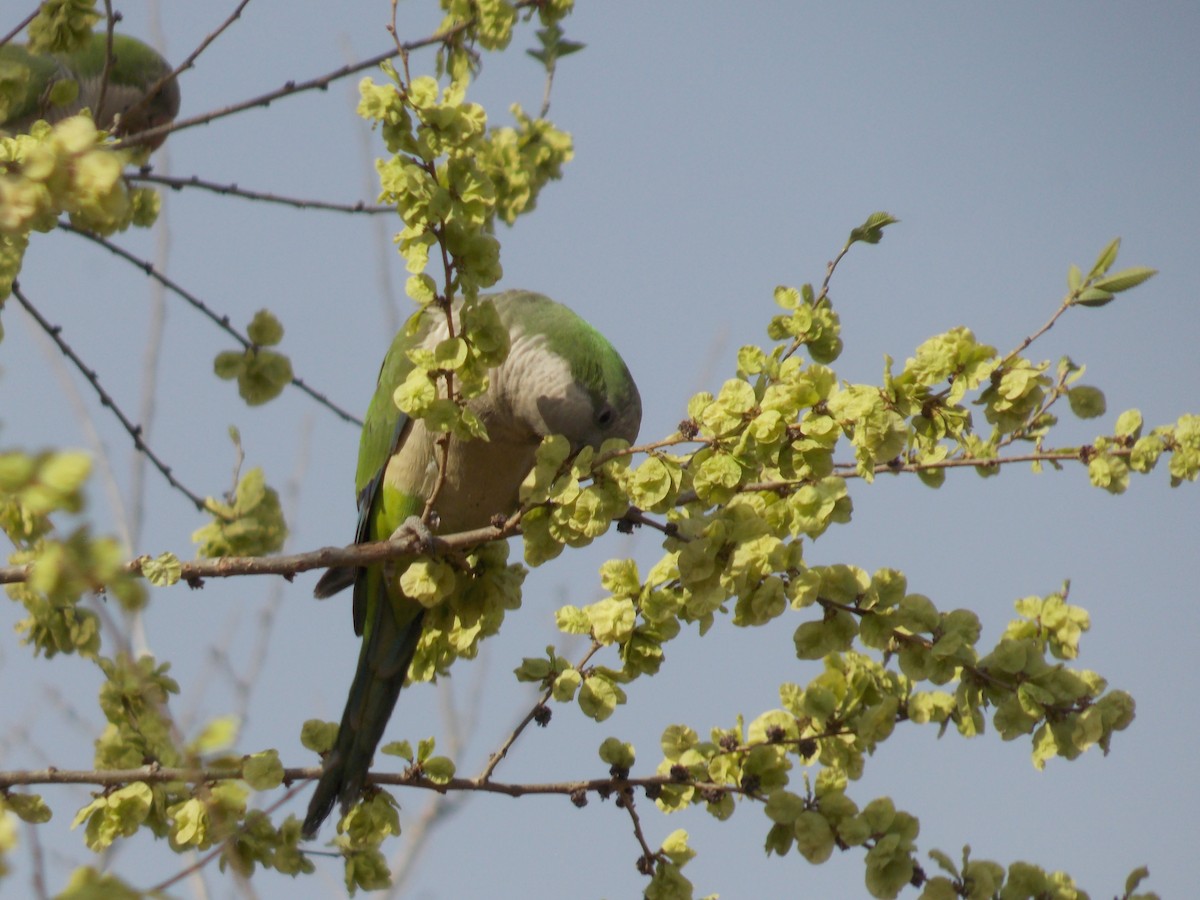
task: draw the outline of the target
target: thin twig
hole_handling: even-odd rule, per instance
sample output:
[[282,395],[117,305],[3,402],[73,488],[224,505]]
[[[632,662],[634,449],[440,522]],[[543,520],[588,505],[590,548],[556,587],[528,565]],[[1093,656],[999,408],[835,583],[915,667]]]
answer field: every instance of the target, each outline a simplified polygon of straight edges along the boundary
[[539,113],[539,119],[546,119],[550,109],[552,88],[557,66],[557,57],[550,57],[547,67],[542,101]]
[[996,368],[998,372],[1002,370],[1019,354],[1028,348],[1033,342],[1051,329],[1059,318],[1072,306],[1068,300],[1063,302],[1050,318],[1035,332],[1023,340],[1019,345],[1003,358]]
[[[34,332],[42,345],[69,404],[74,408],[75,414],[91,448],[98,467],[98,475],[108,497],[115,526],[119,532],[125,552],[131,553],[133,547],[126,509],[117,481],[111,457],[100,435],[94,419],[84,400],[61,353],[54,353],[58,348],[44,328]],[[130,649],[129,638],[111,614],[108,605],[94,602],[93,609],[101,621],[103,631],[111,636],[120,650],[126,651]]]
[[[630,816],[635,836],[642,850],[642,858],[648,869],[659,856],[650,847],[641,828],[640,818],[636,812],[632,788],[620,795],[619,805],[623,806]],[[651,874],[648,870],[645,874]]]
[[23,307],[90,383],[100,399],[102,405],[111,409],[132,440],[136,449],[145,454],[172,487],[189,499],[200,512],[205,509],[205,500],[186,487],[173,475],[171,467],[158,457],[143,439],[141,426],[132,423],[100,383],[95,370],[89,368],[61,336],[61,326],[55,326],[48,322],[27,298],[17,282],[12,284],[12,293]]
[[[522,719],[497,750],[491,754],[485,767],[472,783],[482,786],[489,783],[492,774],[514,744],[528,726],[551,699],[553,691],[551,687],[546,689],[537,702]],[[595,654],[604,646],[593,639],[592,645],[575,667],[577,671],[581,671]]]
[[313,209],[347,213],[380,214],[393,214],[397,211],[392,206],[368,205],[364,200],[353,203],[340,203],[292,197],[240,188],[237,184],[221,184],[202,179],[198,176],[174,177],[147,172],[141,172],[127,176],[127,180],[134,182],[160,185],[176,191],[191,187],[202,189],[218,194],[239,197],[250,200],[274,203],[300,209]]
[[[240,17],[249,0],[240,0],[233,12],[213,32],[209,33],[179,67],[169,72],[152,85],[126,113],[126,119],[149,103],[151,98],[167,83],[188,69],[192,68],[197,58],[226,30]],[[142,132],[137,135],[130,136],[129,144],[141,143],[149,132]],[[150,130],[156,133],[167,132],[161,127]]]
[[[211,122],[259,106],[268,107],[274,100],[312,90],[326,90],[331,83],[367,69],[373,68],[399,54],[394,47],[353,64],[346,65],[320,76],[300,82],[288,81],[281,87],[245,101],[233,104],[218,110],[148,129],[116,145],[142,143],[153,138]],[[474,19],[467,19],[446,29],[423,38],[401,44],[402,51],[406,53],[432,45],[446,43],[473,24]],[[519,0],[513,7],[518,10],[538,4],[542,0]],[[191,63],[186,63],[174,71],[168,78],[187,67]]]
[[98,475],[109,503],[114,524],[126,552],[132,553],[136,544],[128,525],[128,518],[111,457],[108,453],[94,418],[63,355],[43,327],[33,332],[70,406],[97,463]]
[[[57,228],[80,236],[96,243],[139,268],[149,277],[157,281],[208,318],[245,349],[250,349],[255,345],[232,326],[227,315],[219,315],[200,299],[157,269],[152,263],[133,254],[104,237],[76,227],[65,221],[59,220]],[[312,388],[299,377],[293,377],[290,383],[345,421],[361,427],[363,421],[331,401],[323,394]]]
[[7,44],[31,23],[40,11],[41,4],[37,4],[39,5],[11,30],[0,39],[0,47]]

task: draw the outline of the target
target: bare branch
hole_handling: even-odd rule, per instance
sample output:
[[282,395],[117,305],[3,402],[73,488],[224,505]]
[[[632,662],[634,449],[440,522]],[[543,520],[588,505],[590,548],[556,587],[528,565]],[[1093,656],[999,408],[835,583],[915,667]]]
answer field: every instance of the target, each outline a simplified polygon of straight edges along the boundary
[[[475,782],[479,784],[489,783],[493,772],[531,722],[535,720],[541,710],[545,709],[552,695],[552,687],[547,689],[496,751],[490,755],[488,762],[482,772],[476,777]],[[575,667],[577,671],[581,671],[595,654],[604,646],[593,639],[592,645]]]
[[636,839],[642,849],[641,865],[645,866],[647,870],[644,874],[651,874],[649,869],[659,857],[650,847],[646,840],[641,827],[640,818],[636,811],[633,790],[627,787],[618,797],[617,804],[626,809],[630,817]]
[[[151,101],[150,100],[165,84],[193,66],[196,60],[212,43],[240,17],[249,0],[241,0],[232,13],[217,28],[203,39],[200,44],[185,60],[180,66],[164,75],[147,90],[140,100],[126,112],[126,119]],[[142,143],[147,136],[152,136],[160,133],[164,134],[171,130],[168,122],[168,126],[163,126],[123,138],[122,144],[127,145]]]
[[[133,254],[104,237],[76,227],[65,221],[59,221],[57,227],[61,230],[77,235],[96,243],[139,268],[148,276],[157,281],[207,317],[245,349],[250,349],[255,345],[232,326],[227,315],[219,315],[199,298],[158,270],[152,263]],[[329,400],[325,395],[314,389],[298,377],[293,377],[290,383],[345,421],[362,427],[362,420]]]
[[[203,579],[255,575],[280,575],[289,578],[300,572],[335,566],[360,566],[391,559],[400,559],[418,555],[424,543],[419,536],[406,534],[393,540],[351,545],[346,547],[328,547],[304,553],[264,557],[231,557],[181,562],[181,579],[194,586],[202,586]],[[519,527],[510,522],[501,528],[490,526],[449,536],[432,536],[432,552],[451,552],[465,550],[490,541],[505,539],[519,532]],[[32,566],[0,566],[0,584],[27,581]],[[142,556],[126,562],[123,567],[126,572],[137,575],[142,574],[142,566],[150,557]]]
[[[395,47],[355,63],[346,65],[320,76],[300,82],[289,81],[279,88],[253,98],[207,113],[155,127],[123,139],[116,147],[143,143],[149,139],[204,124],[259,106],[265,107],[275,100],[312,90],[326,90],[331,83],[362,71],[376,67],[381,63],[396,56],[429,46],[446,43],[468,28],[475,20],[467,19],[444,30],[420,39],[402,43],[399,52]],[[513,6],[517,10],[537,5],[541,0],[520,0]],[[190,66],[199,51],[167,77],[173,77]]]
[[40,4],[9,32],[0,38],[0,47],[7,44],[31,23],[38,14],[40,10]]
[[[736,785],[690,780],[682,781],[670,774],[635,777],[608,776],[568,781],[515,783],[494,781],[480,782],[474,779],[452,778],[444,782],[436,782],[411,769],[404,772],[373,772],[366,778],[369,784],[396,787],[407,787],[444,793],[457,792],[478,792],[517,797],[540,795],[570,795],[581,791],[607,794],[631,788],[661,787],[681,783],[693,788],[756,797],[752,792]],[[152,764],[140,768],[103,770],[68,770],[51,767],[46,769],[0,771],[0,790],[19,786],[85,784],[108,787],[137,783],[151,784],[173,782],[200,784],[242,779],[241,767],[215,767],[209,768],[165,767]],[[295,782],[318,780],[323,770],[320,766],[284,767],[282,780],[287,786]]]
[[337,203],[312,199],[296,198],[241,188],[236,184],[221,184],[205,180],[195,175],[186,178],[160,175],[146,171],[126,176],[132,182],[160,185],[178,191],[190,187],[198,188],[222,195],[240,197],[245,199],[279,204],[301,209],[313,209],[347,213],[382,214],[395,214],[395,208],[390,206],[368,205],[364,200],[353,203]]
[[177,480],[170,467],[154,453],[143,438],[141,426],[133,424],[101,385],[95,371],[87,366],[61,336],[62,328],[49,323],[25,296],[18,283],[13,282],[12,292],[22,306],[92,385],[103,405],[111,410],[133,441],[135,448],[149,459],[173,488],[188,498],[197,509],[203,511],[205,507],[205,500]]
[[1016,356],[1028,348],[1033,342],[1051,329],[1059,318],[1072,306],[1069,297],[1058,308],[1048,320],[1037,331],[1023,339],[1021,343],[1006,355],[997,366],[997,371],[1003,370]]

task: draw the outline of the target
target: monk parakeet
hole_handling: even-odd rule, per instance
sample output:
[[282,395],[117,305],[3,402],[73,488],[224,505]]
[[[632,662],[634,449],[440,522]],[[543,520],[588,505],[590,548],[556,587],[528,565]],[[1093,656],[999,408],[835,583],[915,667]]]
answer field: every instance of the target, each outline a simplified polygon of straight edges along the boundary
[[[486,526],[495,515],[511,513],[517,508],[519,487],[533,465],[537,448],[545,435],[563,435],[575,451],[616,436],[633,442],[639,430],[642,409],[638,391],[622,358],[601,334],[566,307],[539,294],[515,291],[487,297],[510,334],[510,351],[504,363],[490,371],[487,391],[467,405],[485,423],[489,440],[451,441],[444,480],[434,507],[440,532],[452,533]],[[379,564],[355,569],[331,569],[319,580],[314,593],[323,598],[353,583],[354,627],[363,640],[358,663],[333,750],[328,755],[302,829],[306,837],[313,837],[337,800],[344,811],[360,796],[375,751],[410,667],[423,626],[424,607],[401,592],[398,572]],[[411,420],[396,407],[393,394],[414,367],[407,352],[418,346],[432,347],[444,334],[428,326],[414,335],[397,334],[385,358],[362,432],[356,481],[359,513],[356,542],[385,540],[414,516],[419,516],[439,476],[434,437],[420,420]]]
[[[114,34],[112,56],[107,84],[101,96],[106,54],[106,34],[98,31],[80,50],[67,54],[33,54],[24,46],[9,44],[0,46],[0,129],[11,132],[26,132],[38,118],[54,122],[88,108],[99,127],[109,129],[119,115],[119,133],[130,135],[173,121],[179,111],[180,91],[175,79],[164,82],[144,104],[140,102],[161,79],[172,71],[171,66],[149,46],[129,36]],[[159,135],[146,143],[153,149],[161,145],[166,135]]]

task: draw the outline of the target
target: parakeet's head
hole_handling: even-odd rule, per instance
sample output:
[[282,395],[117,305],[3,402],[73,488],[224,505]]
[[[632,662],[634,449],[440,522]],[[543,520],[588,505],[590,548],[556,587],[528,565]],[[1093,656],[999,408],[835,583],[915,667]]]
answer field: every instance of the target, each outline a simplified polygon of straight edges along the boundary
[[[91,107],[97,124],[107,128],[118,116],[121,135],[132,135],[173,121],[179,112],[181,100],[178,82],[173,78],[165,82],[144,101],[145,94],[172,71],[171,65],[149,46],[134,38],[124,35],[113,35],[113,61],[102,105],[97,109],[100,99],[100,86],[106,51],[106,35],[98,32],[78,58],[77,71],[80,81],[80,105]],[[165,140],[165,133],[145,142],[150,149],[156,149]]]
[[642,412],[639,392],[623,359],[603,335],[571,310],[537,293],[509,292],[493,298],[501,317],[509,326],[513,344],[498,385],[516,417],[538,437],[556,434],[566,437],[576,451],[586,446],[599,447],[607,438],[623,438],[632,443],[638,435]]

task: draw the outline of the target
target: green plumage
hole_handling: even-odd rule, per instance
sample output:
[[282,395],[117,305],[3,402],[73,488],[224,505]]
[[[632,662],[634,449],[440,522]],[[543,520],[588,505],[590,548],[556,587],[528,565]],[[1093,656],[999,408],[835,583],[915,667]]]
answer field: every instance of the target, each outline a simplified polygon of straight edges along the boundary
[[[175,78],[154,87],[172,71],[170,64],[149,46],[130,36],[114,34],[111,64],[106,85],[103,77],[107,52],[107,35],[102,32],[93,34],[82,48],[72,53],[33,54],[24,46],[9,44],[0,47],[0,127],[10,132],[26,132],[36,120],[44,119],[53,123],[89,107],[98,126],[108,129],[119,116],[121,134],[130,135],[173,121],[180,108],[180,91]],[[153,148],[162,143],[162,137],[148,142]]]
[[[573,312],[539,293],[509,292],[488,298],[510,333],[511,350],[505,363],[489,372],[489,390],[469,404],[488,428],[489,441],[451,441],[444,482],[434,507],[443,532],[452,533],[486,525],[494,515],[510,513],[516,506],[519,485],[532,466],[537,446],[549,434],[564,434],[575,450],[601,444],[608,436],[635,440],[641,419],[640,397],[626,366],[608,341]],[[308,809],[302,831],[311,839],[337,802],[344,811],[360,796],[374,754],[401,690],[421,634],[425,609],[399,590],[400,568],[378,564],[355,569],[329,569],[316,585],[315,596],[326,597],[353,584],[354,631],[363,638],[357,667],[336,740]],[[386,540],[411,517],[420,515],[438,474],[433,439],[420,421],[412,422],[394,405],[393,394],[414,366],[406,352],[436,338],[427,326],[413,335],[397,334],[385,357],[361,436],[356,482],[359,516],[355,542]]]

